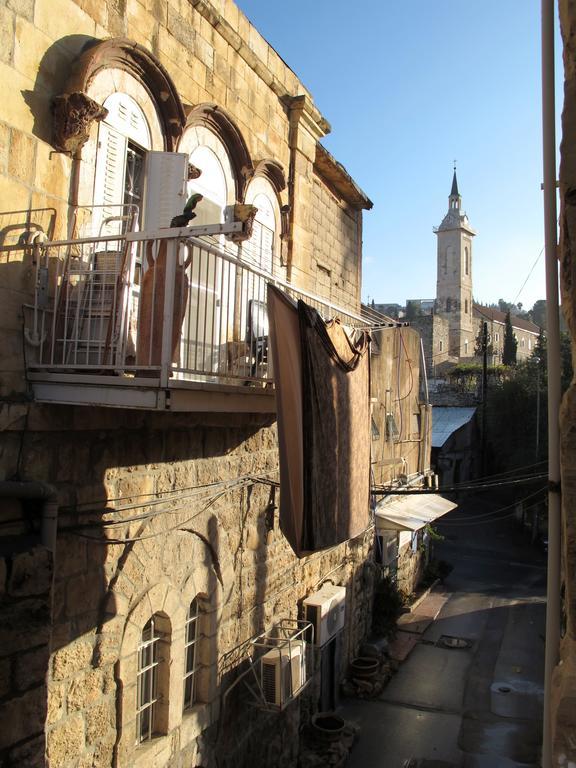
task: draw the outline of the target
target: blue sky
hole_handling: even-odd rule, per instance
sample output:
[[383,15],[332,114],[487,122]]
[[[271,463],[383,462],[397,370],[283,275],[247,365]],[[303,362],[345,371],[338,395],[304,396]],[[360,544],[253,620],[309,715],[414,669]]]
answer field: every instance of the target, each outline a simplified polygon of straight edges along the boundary
[[[354,4],[344,0],[237,0],[239,7],[311,91],[317,106],[333,128],[322,143],[344,165],[375,205],[364,217],[363,299],[402,303],[408,298],[433,298],[436,279],[436,239],[431,227],[439,225],[447,209],[455,158],[462,206],[478,234],[474,242],[473,261],[474,297],[479,301],[517,300],[527,308],[545,295],[543,254],[519,297],[521,287],[543,246],[540,53],[540,0],[359,0]],[[561,48],[557,38],[557,103],[561,105]]]

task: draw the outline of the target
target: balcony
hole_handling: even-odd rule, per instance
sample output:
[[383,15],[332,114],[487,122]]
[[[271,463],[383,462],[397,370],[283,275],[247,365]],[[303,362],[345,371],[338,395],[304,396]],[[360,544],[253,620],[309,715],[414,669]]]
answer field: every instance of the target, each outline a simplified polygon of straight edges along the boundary
[[38,242],[34,245],[36,274],[35,302],[25,307],[26,371],[38,402],[139,408],[152,410],[274,413],[275,405],[272,364],[268,354],[267,285],[272,282],[294,298],[303,298],[325,317],[339,316],[347,325],[367,327],[370,321],[298,289],[258,266],[258,255],[248,242],[238,246],[229,240],[241,232],[241,223],[222,225],[166,229],[153,232],[132,232],[64,241]]

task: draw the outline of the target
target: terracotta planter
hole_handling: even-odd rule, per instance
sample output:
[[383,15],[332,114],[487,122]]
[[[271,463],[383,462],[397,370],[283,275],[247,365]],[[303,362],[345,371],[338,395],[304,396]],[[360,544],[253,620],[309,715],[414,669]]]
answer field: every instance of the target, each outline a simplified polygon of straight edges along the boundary
[[328,743],[339,740],[345,727],[345,721],[339,716],[332,712],[321,712],[312,716],[311,726],[314,736],[321,742]]
[[370,657],[356,657],[350,664],[350,668],[353,678],[366,679],[373,677],[378,671],[379,667],[379,663],[378,659]]

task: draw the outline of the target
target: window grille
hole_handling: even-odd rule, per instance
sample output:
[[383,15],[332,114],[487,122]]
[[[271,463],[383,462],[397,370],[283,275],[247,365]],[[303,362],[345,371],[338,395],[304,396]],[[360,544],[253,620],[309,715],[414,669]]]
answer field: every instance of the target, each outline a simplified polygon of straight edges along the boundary
[[185,654],[184,689],[184,709],[188,709],[192,707],[196,701],[196,681],[198,665],[198,643],[200,635],[199,630],[199,625],[200,613],[198,600],[196,597],[190,604],[185,630]]
[[388,441],[397,440],[399,437],[399,432],[394,415],[391,413],[386,413],[386,437]]
[[159,669],[161,660],[159,655],[161,634],[155,625],[154,615],[143,628],[141,639],[138,649],[137,698],[137,744],[150,740],[156,732],[155,722],[158,699],[158,683]]

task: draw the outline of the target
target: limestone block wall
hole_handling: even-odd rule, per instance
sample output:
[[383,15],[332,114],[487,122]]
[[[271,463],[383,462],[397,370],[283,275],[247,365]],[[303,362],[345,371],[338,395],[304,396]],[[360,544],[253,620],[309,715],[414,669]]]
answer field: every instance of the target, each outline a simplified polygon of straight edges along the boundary
[[[372,434],[372,467],[376,484],[385,484],[397,479],[399,475],[410,475],[427,470],[426,461],[422,456],[422,438],[426,436],[428,427],[421,413],[420,392],[421,363],[420,336],[413,328],[389,328],[375,332],[375,349],[371,361],[371,380],[372,418],[376,429]],[[387,425],[386,414],[392,414],[397,430],[396,436],[391,434]]]
[[419,550],[413,553],[410,543],[399,548],[397,577],[397,584],[399,589],[403,594],[408,595],[414,593],[420,583],[423,574],[425,562],[425,556],[424,552]]
[[[313,167],[317,143],[331,128],[314,105],[308,90],[230,0],[160,0],[152,5],[128,0],[120,6],[114,1],[97,3],[80,0],[30,0],[4,4],[0,10],[0,27],[3,43],[0,55],[0,78],[12,86],[6,90],[0,124],[0,268],[0,347],[3,351],[0,396],[22,395],[25,390],[21,341],[22,305],[32,301],[35,280],[34,257],[31,249],[5,247],[22,243],[22,236],[41,229],[50,239],[67,237],[71,225],[69,204],[77,197],[78,180],[89,156],[76,161],[53,148],[52,99],[64,92],[75,62],[88,45],[113,37],[122,37],[141,45],[155,57],[174,83],[186,112],[201,104],[215,104],[229,116],[246,145],[254,166],[264,159],[277,163],[290,183],[282,193],[280,203],[289,206],[286,231],[282,233],[288,278],[308,290],[325,289],[314,256],[317,245],[312,226],[320,237],[321,232],[312,218],[316,197]],[[334,197],[322,192],[324,235],[334,246],[329,264],[331,297],[348,306],[359,306],[359,212],[351,217]],[[97,123],[91,124],[90,137],[96,137]]]
[[[553,701],[554,707],[553,720],[554,758],[558,764],[576,760],[576,745],[573,738],[576,728],[576,497],[576,443],[574,438],[576,421],[576,390],[573,382],[563,398],[560,419],[561,449],[563,575],[565,590],[566,631],[561,643],[562,665],[557,668],[554,681]],[[560,263],[562,306],[572,340],[573,358],[576,339],[576,253],[573,246],[576,241],[576,156],[574,138],[576,122],[576,3],[572,0],[559,0],[560,21],[564,48],[564,102],[562,118],[562,142],[560,150]]]
[[361,251],[360,233],[361,213],[347,206],[335,197],[318,176],[314,178],[311,217],[313,256],[316,275],[317,291],[330,297],[333,302],[340,306],[358,311],[360,300],[360,272],[359,255]]
[[[372,579],[365,567],[372,541],[372,532],[354,541],[298,561],[277,525],[279,493],[266,484],[247,482],[220,494],[209,491],[211,485],[276,471],[278,459],[275,425],[259,417],[138,414],[107,409],[31,407],[26,432],[16,420],[12,425],[22,443],[20,471],[55,484],[61,501],[51,611],[47,611],[34,644],[50,639],[50,649],[34,667],[44,685],[44,696],[36,694],[46,717],[46,755],[51,768],[90,764],[94,767],[148,765],[212,765],[218,754],[221,765],[255,765],[255,754],[263,758],[260,736],[271,729],[270,718],[249,706],[246,718],[231,718],[221,697],[246,657],[240,645],[280,620],[301,616],[301,601],[327,579],[347,586],[347,625],[343,636],[340,674],[370,629]],[[170,620],[170,666],[166,734],[140,747],[134,746],[136,650],[144,623],[157,611]],[[197,595],[204,597],[203,639],[198,705],[183,713],[182,688],[184,622],[189,602]],[[272,722],[282,752],[280,764],[294,765],[299,719],[298,713]],[[28,704],[10,698],[11,718],[20,722]],[[318,707],[315,698],[307,704],[308,709]]]
[[[47,609],[31,633],[34,647],[8,636],[0,651],[1,703],[14,727],[12,741],[0,742],[0,756],[17,765],[41,765],[44,748],[49,768],[172,766],[256,765],[255,756],[274,765],[294,765],[302,707],[304,715],[317,706],[316,688],[284,716],[272,720],[251,708],[235,720],[223,704],[223,694],[245,660],[245,642],[280,619],[298,617],[302,600],[327,579],[348,586],[347,621],[338,662],[342,671],[370,627],[371,580],[365,566],[373,534],[298,561],[278,529],[279,490],[254,478],[273,474],[279,465],[274,421],[253,415],[175,414],[32,404],[24,371],[22,329],[25,304],[30,304],[34,293],[36,253],[23,240],[39,229],[50,239],[69,236],[79,179],[92,160],[86,153],[75,159],[53,149],[52,99],[64,92],[74,64],[88,45],[116,36],[144,46],[172,80],[187,115],[200,105],[213,104],[224,113],[238,144],[244,143],[253,170],[265,160],[289,183],[278,194],[278,205],[284,207],[282,240],[287,278],[351,309],[360,306],[360,212],[352,213],[314,177],[317,141],[330,130],[305,87],[230,0],[160,0],[154,3],[77,0],[25,0],[0,7],[0,78],[8,84],[0,119],[0,477],[47,481],[58,489],[59,531],[52,574],[54,588],[37,596],[14,593],[10,573],[5,577],[6,606],[39,599]],[[137,645],[150,616],[157,615],[162,628],[162,681],[158,738],[136,748]],[[187,611],[195,596],[201,601],[201,643],[197,704],[183,711],[183,679]],[[314,254],[329,238],[331,250],[323,252],[329,279],[323,282]],[[250,168],[238,167],[233,194],[240,196]],[[269,756],[262,754],[260,735],[274,729]],[[322,203],[322,220],[313,224],[316,197]],[[30,660],[29,680],[22,678],[23,658]],[[93,123],[88,141],[96,142],[97,125]],[[19,752],[24,740],[36,753]],[[45,718],[45,739],[39,735]],[[166,93],[155,94],[159,105]]]
[[[42,768],[44,764],[45,743],[44,728],[47,711],[47,687],[46,672],[49,660],[50,618],[52,594],[52,554],[27,534],[23,511],[19,502],[10,503],[0,499],[0,519],[3,529],[4,545],[0,559],[0,716],[2,724],[0,731],[0,761],[7,766],[27,765],[31,768]],[[28,509],[25,514],[36,516],[35,511]],[[14,519],[21,521],[17,524],[18,530],[14,530]],[[12,551],[7,551],[10,540],[13,544]]]

